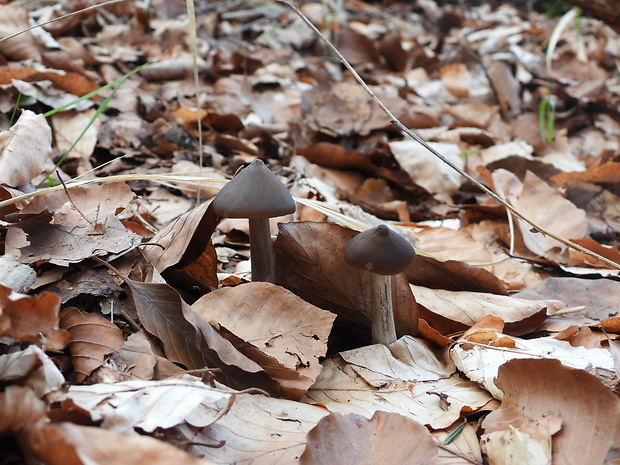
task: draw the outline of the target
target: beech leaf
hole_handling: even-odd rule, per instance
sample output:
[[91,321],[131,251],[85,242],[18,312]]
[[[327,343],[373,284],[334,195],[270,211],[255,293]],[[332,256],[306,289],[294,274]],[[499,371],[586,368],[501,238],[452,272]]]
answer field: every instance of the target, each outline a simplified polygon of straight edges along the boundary
[[69,331],[71,338],[69,349],[76,375],[76,380],[79,384],[96,369],[104,363],[106,355],[110,355],[120,350],[124,342],[121,330],[108,320],[97,315],[82,313],[77,308],[71,307],[62,310],[60,320],[60,326]]
[[[354,414],[343,415],[338,413],[333,413],[323,418],[308,434],[308,442],[305,450],[300,459],[300,465],[373,465],[377,464],[388,465],[435,465],[439,451],[426,427],[415,421],[401,415],[381,411],[377,411],[370,419]],[[404,436],[407,440],[403,441]]]

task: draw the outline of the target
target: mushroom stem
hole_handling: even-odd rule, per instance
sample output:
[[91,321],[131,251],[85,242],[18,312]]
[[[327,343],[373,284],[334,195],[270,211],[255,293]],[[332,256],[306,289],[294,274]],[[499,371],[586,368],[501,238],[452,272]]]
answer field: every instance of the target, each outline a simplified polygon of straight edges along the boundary
[[271,236],[269,218],[250,218],[249,223],[251,262],[252,281],[274,282],[274,275],[273,250]]
[[373,344],[380,344],[389,345],[397,340],[393,313],[392,300],[392,276],[388,275],[381,275],[370,272],[367,272],[370,278],[371,317],[372,341]]

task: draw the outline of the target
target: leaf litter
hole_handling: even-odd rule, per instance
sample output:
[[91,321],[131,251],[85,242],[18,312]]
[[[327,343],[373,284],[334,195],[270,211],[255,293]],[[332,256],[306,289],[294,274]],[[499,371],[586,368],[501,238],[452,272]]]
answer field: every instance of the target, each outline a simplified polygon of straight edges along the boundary
[[[388,2],[305,3],[300,9],[331,40],[393,114],[459,168],[486,185],[531,221],[610,260],[606,264],[526,225],[397,129],[293,11],[277,2],[213,2],[197,5],[200,95],[196,96],[184,3],[127,1],[86,9],[78,2],[0,6],[0,36],[6,37],[38,23],[59,19],[0,43],[0,174],[0,223],[4,256],[0,265],[0,440],[3,457],[45,463],[133,463],[137,461],[229,464],[408,463],[608,463],[618,452],[618,310],[614,292],[618,266],[618,199],[620,132],[617,23],[577,15],[544,16],[545,1],[500,5]],[[275,283],[250,282],[247,220],[218,220],[209,204],[227,178],[259,156],[299,201],[297,213],[272,221],[276,269]],[[397,341],[389,346],[370,345],[370,306],[368,275],[345,265],[343,248],[358,231],[384,223],[416,246],[417,260],[402,274],[391,278]],[[199,154],[197,123],[202,125],[203,153]],[[121,78],[147,61],[139,73]]]

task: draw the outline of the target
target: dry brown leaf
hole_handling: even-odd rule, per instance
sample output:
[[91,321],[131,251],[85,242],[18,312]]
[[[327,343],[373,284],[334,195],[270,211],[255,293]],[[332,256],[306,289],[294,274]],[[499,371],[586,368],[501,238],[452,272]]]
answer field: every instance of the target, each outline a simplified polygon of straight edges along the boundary
[[44,170],[45,163],[51,151],[52,135],[51,130],[44,116],[36,114],[29,110],[24,110],[17,121],[9,130],[0,133],[0,147],[2,151],[0,158],[0,182],[12,186],[20,186],[29,182]]
[[442,289],[452,291],[468,291],[489,293],[503,295],[507,294],[506,285],[485,269],[454,260],[440,261],[433,258],[418,255],[414,261],[404,272],[409,282],[414,285],[434,289]]
[[449,444],[445,444],[445,441],[455,428],[462,426],[459,424],[449,430],[435,431],[431,433],[439,443],[438,465],[480,465],[484,464],[477,434],[477,423],[473,422],[465,424],[461,431]]
[[313,163],[325,168],[344,169],[355,169],[371,173],[375,173],[377,168],[365,157],[360,153],[356,151],[347,151],[340,145],[327,142],[319,142],[319,143],[296,148],[296,153],[303,156]]
[[409,61],[409,54],[403,49],[401,36],[398,31],[391,31],[382,37],[379,43],[379,50],[381,54],[390,68],[395,71],[404,71]]
[[515,77],[509,64],[501,60],[494,60],[487,70],[489,78],[498,98],[500,104],[506,115],[518,115],[521,111],[521,85]]
[[525,290],[515,294],[515,298],[537,300],[559,299],[571,308],[585,306],[579,315],[589,318],[591,324],[596,324],[616,315],[618,298],[620,291],[620,285],[617,281],[610,279],[588,279],[569,277],[550,277],[539,285]]
[[485,330],[474,330],[458,341],[450,350],[449,355],[462,373],[469,379],[478,383],[486,388],[494,397],[501,399],[502,393],[495,383],[497,373],[500,367],[510,360],[517,359],[545,359],[558,360],[564,365],[568,367],[587,370],[603,381],[608,382],[613,379],[614,369],[613,358],[607,349],[597,348],[589,349],[579,346],[572,346],[566,341],[561,341],[551,337],[541,337],[525,339],[498,333],[489,328]]
[[[333,413],[323,418],[308,434],[308,442],[305,450],[300,459],[300,465],[373,465],[377,464],[388,465],[433,465],[437,462],[438,450],[429,431],[421,424],[409,418],[393,413],[377,411],[370,420],[357,414],[342,415],[338,413]],[[407,440],[403,441],[404,436]]]
[[35,345],[31,345],[24,350],[0,356],[0,379],[4,383],[31,387],[38,398],[43,398],[61,390],[65,383],[65,378],[54,363],[40,348]]
[[451,363],[443,364],[422,340],[405,336],[389,346],[378,344],[340,353],[340,357],[323,361],[323,371],[302,401],[323,405],[331,411],[345,413],[357,413],[369,418],[377,411],[382,410],[401,414],[433,428],[446,428],[459,418],[463,409],[476,410],[491,400],[491,396],[475,383],[466,381],[454,374],[456,369]]
[[274,379],[280,383],[282,395],[288,398],[298,400],[315,381],[321,369],[318,359],[326,354],[327,342],[335,315],[311,305],[284,288],[268,283],[256,282],[229,288],[220,289],[207,294],[191,306],[199,317],[213,326],[226,329],[220,333],[226,338],[229,331],[237,337],[230,342],[236,343],[238,338],[240,343],[237,347],[245,355],[259,364]]
[[115,215],[110,215],[100,218],[98,223],[66,226],[49,223],[50,219],[49,215],[43,215],[22,221],[10,227],[7,234],[7,252],[15,255],[21,263],[32,263],[43,261],[63,266],[67,266],[72,263],[77,263],[94,256],[119,256],[130,251],[140,244],[141,237],[127,230]]
[[[586,237],[587,231],[586,211],[578,208],[572,203],[531,172],[527,172],[522,184],[515,175],[504,170],[495,170],[493,174],[493,181],[496,191],[505,196],[509,202],[525,216],[539,225],[555,234],[568,239],[581,239]],[[529,225],[522,222],[518,223],[524,242],[528,249],[542,257],[552,258],[559,262],[568,247],[531,229]]]
[[183,300],[175,289],[164,283],[150,283],[127,280],[140,320],[145,329],[161,341],[167,358],[174,362],[183,364],[187,369],[200,369],[210,366],[203,340],[192,325],[185,319],[184,314],[193,313],[190,307]]
[[[162,245],[161,247],[153,246],[144,248],[144,254],[157,270],[161,272],[171,267],[180,268],[194,262],[205,250],[210,242],[210,238],[217,225],[217,217],[210,207],[211,203],[205,202],[200,206],[183,215],[158,233],[151,242]],[[211,269],[212,274],[217,270]]]
[[[187,427],[176,427],[176,432],[191,445],[186,449],[194,455],[210,459],[219,464],[270,465],[276,464],[297,465],[301,454],[305,448],[307,433],[323,417],[330,412],[320,407],[261,395],[237,394],[236,399],[229,411],[213,424],[200,430]],[[211,447],[220,443],[221,447]]]
[[601,165],[594,164],[586,170],[581,172],[568,172],[560,173],[550,179],[557,183],[564,185],[573,180],[580,180],[597,184],[608,183],[615,183],[620,182],[620,163],[614,162],[608,162]]
[[[451,197],[461,185],[461,179],[459,174],[432,154],[414,140],[403,140],[389,143],[390,150],[404,171],[408,173],[415,183],[425,189],[437,199],[443,202],[452,203]],[[463,158],[460,154],[462,150],[459,146],[453,143],[438,143],[432,142],[428,144],[457,166],[463,168],[465,163]]]
[[71,149],[66,161],[77,159],[77,174],[80,175],[89,171],[93,168],[90,162],[90,158],[95,148],[97,141],[97,131],[98,121],[89,126],[89,122],[93,117],[95,113],[95,109],[90,109],[82,112],[78,112],[74,110],[58,113],[51,117],[51,123],[54,130],[55,148],[62,153],[66,153]]
[[465,98],[469,96],[473,79],[472,75],[464,64],[460,63],[451,63],[441,67],[440,72],[443,84],[448,91],[455,96],[461,98]]
[[123,344],[123,336],[121,330],[108,320],[97,315],[84,313],[73,306],[62,310],[60,314],[60,327],[69,331],[71,338],[69,348],[76,376],[76,380],[79,384],[96,369],[102,366],[107,356],[119,351]]
[[197,378],[189,377],[185,379],[178,379],[155,381],[127,381],[110,384],[100,383],[88,386],[71,386],[62,400],[70,400],[71,408],[78,407],[89,414],[93,421],[100,422],[102,428],[125,432],[131,432],[135,427],[152,434],[157,428],[166,429],[186,423],[194,427],[202,428],[212,424],[223,414],[234,400],[235,391],[223,388],[214,388],[206,385]]
[[130,335],[124,343],[119,352],[111,356],[122,371],[128,373],[133,377],[145,380],[150,380],[154,378],[157,360],[157,356],[154,354],[149,341],[144,331],[142,329],[140,332]]
[[565,368],[558,360],[513,360],[501,366],[496,383],[504,393],[504,400],[500,409],[488,415],[482,424],[486,434],[515,428],[519,430],[524,429],[533,421],[542,422],[547,418],[559,417],[561,421],[561,430],[555,434],[551,428],[552,440],[553,463],[571,465],[586,465],[603,463],[607,455],[620,447],[619,439],[620,421],[620,400],[597,379],[584,371]]
[[433,290],[423,287],[410,285],[421,310],[420,316],[429,322],[431,326],[444,334],[463,331],[489,315],[493,315],[502,318],[506,323],[506,332],[517,335],[529,333],[540,325],[547,317],[547,309],[551,312],[564,307],[563,302],[551,300],[531,300],[519,299],[511,296],[474,292],[456,292],[437,289]]
[[256,387],[263,389],[275,395],[279,394],[278,386],[257,363],[246,357],[227,340],[221,336],[205,321],[199,318],[191,307],[183,301],[175,289],[164,283],[144,283],[128,280],[140,319],[146,330],[161,340],[166,356],[172,361],[183,364],[187,369],[218,368],[222,370],[217,373],[218,379],[231,387],[241,389]]
[[58,314],[60,307],[60,299],[57,295],[50,292],[44,292],[36,296],[31,296],[15,293],[9,288],[0,284],[0,335],[6,336],[26,342],[42,343],[50,349],[62,349],[69,341],[69,335],[64,329],[59,329],[58,320]]
[[[26,60],[31,59],[37,62],[41,61],[41,55],[37,41],[31,31],[26,31],[16,37],[0,42],[0,50],[5,57],[15,60]],[[28,10],[19,6],[11,5],[3,5],[0,23],[0,37],[4,37],[27,30],[31,25],[30,23]]]
[[[54,224],[68,226],[86,223],[85,217],[93,224],[103,220],[108,215],[116,216],[123,212],[132,201],[137,197],[125,182],[113,182],[105,184],[73,187],[69,190],[70,202],[65,191],[49,194],[58,200],[52,200],[47,196],[42,196],[36,199],[36,205],[49,209],[54,201],[63,202],[61,207],[54,209],[53,220]],[[29,209],[21,212],[32,212],[35,206],[28,205]]]
[[[370,323],[370,306],[369,287],[366,274],[347,265],[344,259],[344,248],[348,242],[357,232],[334,224],[324,223],[303,222],[297,223],[279,224],[280,232],[274,245],[276,253],[276,282],[291,290],[308,302],[338,314],[336,325],[343,324],[349,336],[356,333],[358,337],[369,339]],[[392,292],[396,330],[398,336],[408,334],[415,335],[417,331],[417,306],[403,274],[392,277]]]
[[32,389],[16,385],[9,385],[4,391],[0,393],[0,435],[4,436],[10,433],[14,433],[26,427],[35,423],[46,416],[47,409],[45,404],[37,397]]
[[134,465],[138,463],[148,463],[152,465],[169,465],[173,463],[181,463],[185,465],[216,465],[208,460],[200,460],[177,448],[162,441],[146,436],[109,431],[102,428],[80,426],[64,422],[62,423],[40,424],[30,429],[21,439],[26,454],[31,460],[35,459],[47,465],[86,465],[90,464],[107,465]]

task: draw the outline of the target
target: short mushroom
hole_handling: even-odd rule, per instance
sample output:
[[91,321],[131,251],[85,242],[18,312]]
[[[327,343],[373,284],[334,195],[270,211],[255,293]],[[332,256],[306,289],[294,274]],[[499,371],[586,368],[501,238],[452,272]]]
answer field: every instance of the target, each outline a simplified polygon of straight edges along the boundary
[[392,231],[387,225],[382,224],[374,228],[365,231],[352,238],[345,248],[344,257],[347,264],[369,274],[370,282],[372,343],[390,344],[396,340],[395,326],[393,314],[391,280],[392,276],[401,273],[415,259],[415,251],[406,239]]
[[262,160],[257,159],[238,173],[231,181],[226,184],[216,196],[213,202],[213,210],[219,217],[240,218],[249,218],[251,264],[252,280],[273,282],[274,278],[273,250],[272,245],[269,218],[293,213],[296,209],[295,203],[290,193],[274,174],[266,167]]

